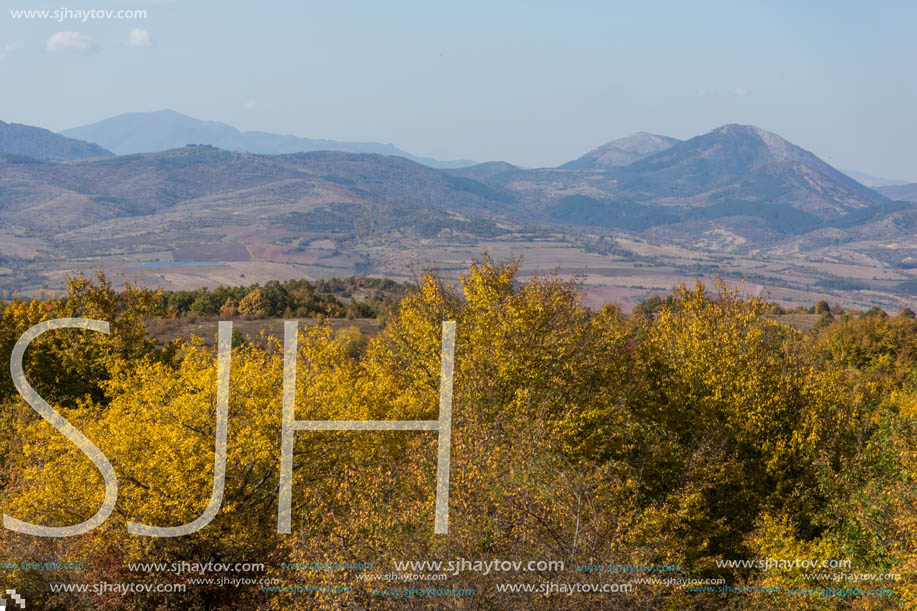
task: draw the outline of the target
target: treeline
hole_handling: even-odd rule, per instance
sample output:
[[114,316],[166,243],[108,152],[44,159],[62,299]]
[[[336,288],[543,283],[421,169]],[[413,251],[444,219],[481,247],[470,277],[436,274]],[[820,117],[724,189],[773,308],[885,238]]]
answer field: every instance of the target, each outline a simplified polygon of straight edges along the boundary
[[[281,282],[272,279],[263,285],[256,283],[248,286],[205,288],[183,291],[153,291],[155,306],[151,311],[151,316],[176,318],[185,316],[257,319],[266,318],[298,318],[322,316],[332,318],[378,318],[399,301],[411,286],[390,279],[361,277],[310,280],[300,279]],[[45,300],[49,307],[60,307],[72,296],[72,292],[58,299]],[[113,300],[122,301],[129,292],[114,293]],[[110,286],[103,272],[98,279],[103,285]],[[0,299],[0,311],[10,303]],[[119,307],[127,307],[122,303]]]
[[399,300],[405,291],[406,286],[389,279],[352,277],[313,281],[301,279],[282,282],[271,280],[262,285],[254,284],[249,286],[206,288],[188,291],[163,291],[163,316],[175,317],[190,315],[203,317],[240,318],[256,319],[265,318],[296,318],[322,316],[334,318],[378,318],[387,307]]
[[[487,260],[472,265],[457,288],[429,274],[400,301],[385,327],[358,352],[326,327],[302,328],[298,346],[295,401],[298,420],[437,420],[442,321],[456,321],[448,535],[432,533],[438,445],[434,434],[415,431],[364,432],[298,431],[295,436],[291,535],[277,534],[283,351],[279,340],[233,349],[225,488],[222,509],[210,524],[191,536],[159,539],[128,535],[126,521],[175,527],[199,517],[213,491],[216,356],[204,344],[180,342],[160,348],[143,331],[156,297],[135,287],[121,293],[84,279],[72,280],[67,300],[10,304],[0,315],[0,358],[7,359],[17,337],[42,319],[83,316],[112,321],[111,335],[76,331],[45,333],[26,353],[26,377],[45,398],[107,455],[120,479],[116,510],[102,527],[79,537],[49,540],[1,531],[2,562],[83,562],[82,572],[3,570],[0,578],[38,607],[50,609],[135,608],[255,609],[428,608],[431,604],[478,609],[904,609],[917,607],[917,320],[904,316],[841,316],[819,329],[801,332],[768,316],[769,304],[726,287],[682,287],[656,308],[626,316],[612,306],[595,311],[582,306],[580,285],[552,277],[519,279],[516,261],[500,264]],[[5,514],[35,524],[72,525],[93,516],[102,501],[102,478],[83,454],[33,412],[4,377],[0,401],[0,500]],[[130,572],[129,562],[263,562],[278,585],[353,586],[350,592],[266,593],[257,585],[190,585],[188,593],[134,596],[50,593],[46,583],[160,583],[163,575]],[[420,585],[385,582],[396,560],[564,560],[566,570],[451,574],[435,588],[474,588],[474,597],[431,599],[373,596],[375,588]],[[632,583],[631,592],[545,596],[496,589],[499,584]],[[286,570],[283,563],[372,563],[377,578],[359,579],[360,570]],[[673,566],[662,575],[575,571],[575,566],[611,564]],[[756,569],[756,562],[798,560],[851,563],[844,569]],[[664,579],[723,579],[734,593],[685,587]],[[835,573],[901,576],[867,583],[835,579]],[[808,589],[814,594],[793,596],[788,589]]]
[[[848,321],[851,317],[874,316],[886,317],[890,315],[881,308],[874,306],[864,311],[850,310],[845,310],[838,305],[830,305],[826,300],[821,300],[814,305],[806,307],[801,305],[788,308],[776,302],[768,303],[765,310],[767,315],[778,316],[792,314],[817,314],[822,316],[821,323],[833,321],[836,316]],[[654,294],[635,306],[633,314],[644,315],[652,315],[668,307],[672,307],[677,301],[677,295],[661,296]],[[896,314],[899,316],[914,319],[917,315],[911,308],[905,307]]]

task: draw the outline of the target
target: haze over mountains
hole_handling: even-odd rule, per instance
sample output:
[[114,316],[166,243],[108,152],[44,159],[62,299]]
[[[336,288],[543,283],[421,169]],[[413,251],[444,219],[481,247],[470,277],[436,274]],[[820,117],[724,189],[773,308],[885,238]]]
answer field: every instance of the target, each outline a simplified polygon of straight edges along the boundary
[[873,188],[906,184],[908,181],[904,180],[887,178],[883,177],[878,177],[867,173],[854,170],[845,169],[841,171],[861,183],[869,187]]
[[850,305],[912,306],[917,260],[917,206],[866,187],[783,138],[753,126],[727,125],[684,141],[644,133],[610,143],[558,168],[523,169],[501,161],[453,169],[435,169],[398,156],[327,151],[274,155],[256,154],[199,146],[59,164],[0,154],[0,281],[21,291],[59,286],[65,272],[97,264],[169,288],[238,283],[287,277],[374,274],[405,278],[424,265],[457,270],[486,249],[496,256],[525,255],[529,271],[559,268],[565,273],[586,273],[588,287],[606,299],[637,300],[681,280],[718,274],[744,278],[786,302],[828,298]]
[[902,184],[877,187],[879,188],[875,189],[887,197],[894,199],[912,202],[917,202],[917,183],[913,183],[909,184]]
[[476,162],[465,160],[442,161],[424,157],[417,157],[390,144],[370,142],[343,142],[331,140],[313,139],[255,131],[243,132],[225,123],[199,120],[171,110],[162,110],[153,112],[126,113],[92,124],[65,130],[61,133],[66,136],[100,144],[120,155],[162,151],[181,147],[191,144],[205,144],[228,150],[261,154],[285,154],[323,150],[401,156],[431,167],[450,168],[472,165]]
[[45,161],[62,162],[97,157],[113,156],[112,152],[98,145],[62,136],[41,128],[19,124],[0,121],[0,153],[21,155]]

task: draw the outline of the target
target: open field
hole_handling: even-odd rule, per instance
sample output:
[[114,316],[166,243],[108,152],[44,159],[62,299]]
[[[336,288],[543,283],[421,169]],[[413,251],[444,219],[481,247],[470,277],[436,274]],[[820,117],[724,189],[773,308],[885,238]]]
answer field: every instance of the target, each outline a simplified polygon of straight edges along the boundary
[[[720,276],[733,285],[743,283],[743,292],[789,306],[810,306],[822,299],[847,309],[866,309],[875,305],[894,312],[904,307],[917,308],[917,298],[900,287],[917,279],[914,270],[890,269],[879,264],[808,261],[792,257],[767,257],[719,256],[702,252],[688,252],[676,247],[667,248],[634,242],[632,258],[587,252],[576,240],[557,235],[554,239],[535,242],[519,240],[492,240],[476,245],[427,243],[423,241],[363,247],[377,263],[360,269],[351,266],[313,265],[280,261],[242,261],[174,267],[142,267],[112,258],[40,264],[39,277],[60,291],[67,275],[103,267],[116,282],[138,281],[147,286],[169,290],[189,290],[201,287],[233,286],[299,278],[314,279],[360,275],[391,278],[398,281],[415,281],[423,270],[434,269],[453,281],[486,252],[498,260],[522,256],[521,277],[555,273],[582,281],[588,305],[596,308],[611,302],[628,311],[654,293],[666,293],[683,282],[691,287],[698,279],[711,287]],[[829,288],[832,278],[840,278],[853,288],[842,290]],[[37,286],[18,293],[27,295],[42,289]]]
[[[744,294],[762,297],[789,307],[810,306],[822,299],[846,309],[867,309],[875,305],[894,313],[904,307],[917,308],[917,300],[912,291],[902,289],[917,280],[917,270],[890,268],[877,260],[840,253],[818,257],[771,253],[728,254],[690,249],[675,244],[661,245],[633,236],[615,237],[616,250],[611,253],[594,252],[595,236],[565,233],[555,233],[536,238],[515,234],[487,240],[448,242],[435,239],[408,239],[402,236],[351,238],[346,247],[356,253],[355,259],[372,262],[357,266],[329,257],[310,263],[298,262],[292,254],[273,250],[268,261],[255,256],[246,261],[213,261],[173,262],[166,251],[154,257],[103,255],[67,261],[36,262],[27,266],[35,271],[36,285],[19,293],[26,295],[48,286],[61,290],[67,275],[103,267],[116,282],[138,281],[147,286],[169,290],[188,290],[202,287],[233,286],[299,278],[314,279],[360,275],[391,278],[398,281],[415,281],[424,270],[433,269],[455,282],[472,261],[487,253],[497,261],[521,256],[520,277],[557,273],[582,282],[587,304],[595,308],[611,302],[629,313],[634,306],[655,293],[663,294],[682,283],[692,286],[699,280],[711,287],[720,276],[734,286],[742,282]],[[153,263],[141,264],[143,259],[154,259]]]

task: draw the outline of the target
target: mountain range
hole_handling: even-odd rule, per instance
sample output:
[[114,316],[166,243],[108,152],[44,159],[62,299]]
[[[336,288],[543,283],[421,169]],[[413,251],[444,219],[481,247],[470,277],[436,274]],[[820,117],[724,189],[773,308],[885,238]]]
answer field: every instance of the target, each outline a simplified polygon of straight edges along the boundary
[[[726,223],[747,241],[774,240],[781,235],[800,234],[822,228],[853,226],[906,207],[844,175],[810,153],[776,135],[753,126],[727,125],[683,142],[645,134],[613,142],[556,169],[524,170],[510,166],[487,164],[452,171],[453,173],[513,191],[529,210],[537,210],[554,221],[574,225],[643,231],[652,228],[714,222]],[[614,159],[599,163],[604,152],[612,152],[617,160],[619,150],[639,158],[627,165],[612,165],[620,162]]]
[[64,130],[61,135],[99,144],[119,155],[161,151],[178,148],[191,144],[205,144],[228,150],[271,155],[318,151],[322,150],[400,156],[435,168],[451,168],[472,165],[476,162],[465,160],[444,161],[423,157],[418,157],[399,149],[391,144],[368,142],[343,142],[331,140],[313,139],[255,131],[243,132],[225,123],[199,120],[171,110],[162,110],[153,112],[126,113],[92,124]]
[[[295,202],[305,207],[317,201],[316,191],[334,191],[346,201],[386,208],[450,210],[457,214],[501,215],[511,219],[613,229],[636,230],[725,219],[750,234],[797,234],[825,227],[852,226],[902,208],[887,197],[855,181],[804,150],[771,133],[752,126],[727,125],[684,142],[641,134],[629,140],[631,155],[645,155],[628,165],[607,165],[611,160],[591,168],[521,169],[510,164],[490,163],[452,170],[436,170],[398,156],[328,152],[263,155],[230,151],[206,145],[192,145],[163,152],[129,155],[56,165],[6,160],[3,184],[6,188],[0,219],[38,228],[48,221],[32,214],[36,208],[55,201],[57,229],[61,219],[81,217],[84,222],[151,214],[193,202],[230,200],[242,208],[273,194],[275,203]],[[628,150],[617,144],[596,150]],[[664,144],[670,145],[654,153],[647,152]]]
[[[626,285],[627,296],[687,275],[721,270],[777,286],[791,299],[820,290],[840,290],[838,297],[858,303],[900,304],[910,269],[917,267],[917,206],[909,202],[905,186],[872,190],[779,136],[756,127],[730,124],[684,141],[644,133],[610,143],[558,168],[524,169],[502,161],[438,170],[397,155],[326,151],[272,155],[236,151],[198,144],[164,151],[54,163],[14,154],[0,155],[0,280],[24,290],[47,287],[78,266],[103,264],[133,275],[140,264],[147,280],[173,288],[283,276],[372,273],[404,278],[416,264],[458,268],[482,250],[526,255],[536,268],[545,265],[574,270],[585,264],[604,271],[592,277],[599,286],[641,273],[647,279]],[[173,266],[154,273],[155,266]]]

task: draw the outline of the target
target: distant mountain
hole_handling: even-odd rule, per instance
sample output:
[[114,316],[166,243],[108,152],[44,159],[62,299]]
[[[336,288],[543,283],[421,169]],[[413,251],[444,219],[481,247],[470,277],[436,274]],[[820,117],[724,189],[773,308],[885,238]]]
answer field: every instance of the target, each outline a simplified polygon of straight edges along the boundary
[[636,200],[652,199],[656,202],[692,206],[720,203],[743,204],[750,210],[756,205],[787,205],[823,219],[837,218],[853,211],[890,203],[887,198],[835,169],[811,153],[770,132],[753,126],[730,124],[677,144],[663,151],[647,157],[619,170],[618,188]]
[[[431,266],[451,275],[483,251],[524,255],[532,272],[556,267],[562,274],[583,273],[602,295],[612,288],[631,296],[674,284],[677,278],[711,278],[720,273],[801,299],[827,299],[886,308],[916,307],[907,270],[917,268],[917,201],[915,184],[872,190],[783,138],[753,126],[727,125],[682,142],[643,134],[604,149],[580,168],[520,168],[501,161],[438,170],[396,155],[325,151],[272,155],[225,150],[205,145],[63,163],[43,161],[17,153],[0,155],[0,291],[30,291],[59,286],[65,274],[100,266],[125,279],[140,278],[151,286],[192,288],[307,276],[387,275],[408,278]],[[246,145],[258,136],[212,125],[190,120],[186,134],[164,134],[182,140],[204,140],[213,129]],[[157,135],[143,127],[140,134],[152,144]]]
[[487,162],[466,167],[449,170],[451,174],[484,181],[504,180],[508,177],[520,172],[524,173],[526,171],[514,165],[500,160],[495,162]]
[[243,153],[202,145],[67,164],[50,164],[23,157],[0,156],[0,227],[16,226],[61,252],[92,253],[107,244],[111,252],[160,252],[275,234],[288,241],[275,243],[270,253],[296,258],[303,234],[326,234],[341,240],[365,240],[374,250],[395,242],[417,244],[419,238],[462,235],[469,239],[498,235],[503,228],[538,227],[575,235],[585,226],[590,231],[635,232],[670,243],[692,244],[708,233],[728,235],[744,248],[769,247],[791,237],[824,230],[839,241],[857,228],[872,224],[875,235],[903,235],[915,226],[917,207],[890,199],[850,178],[804,150],[771,133],[752,126],[726,125],[624,166],[604,169],[523,169],[504,162],[492,162],[459,169],[439,170],[396,156],[328,151],[277,155]]
[[903,184],[899,185],[878,187],[877,190],[878,191],[887,197],[893,200],[897,200],[913,202],[917,202],[917,183],[913,183],[909,184]]
[[850,292],[852,286],[885,291],[861,296],[860,302],[878,303],[913,290],[881,280],[844,285],[845,264],[900,270],[917,267],[917,205],[901,201],[908,193],[877,193],[779,136],[751,126],[727,125],[622,166],[581,169],[523,169],[501,161],[454,169],[435,169],[398,156],[327,151],[272,155],[229,151],[205,145],[67,163],[51,163],[20,155],[0,155],[0,273],[12,269],[17,278],[2,277],[4,288],[37,289],[82,266],[107,265],[129,278],[141,273],[134,265],[152,265],[143,278],[157,284],[182,283],[190,287],[273,278],[381,273],[408,276],[421,265],[449,270],[485,248],[533,255],[538,266],[553,265],[617,278],[625,261],[638,261],[641,268],[663,265],[656,280],[623,278],[628,290],[671,285],[674,269],[690,278],[730,269],[738,259],[761,263],[741,271],[749,281],[801,291],[821,290],[821,283]]
[[330,140],[312,139],[255,131],[243,132],[225,123],[199,120],[171,110],[162,110],[157,112],[126,113],[89,125],[63,130],[62,135],[98,143],[121,155],[162,151],[179,148],[192,144],[203,144],[233,151],[272,155],[319,151],[323,150],[399,156],[436,168],[454,168],[472,165],[476,162],[466,160],[444,161],[414,156],[390,144],[367,142],[343,142]]
[[845,174],[856,180],[862,184],[872,188],[896,185],[901,185],[907,183],[907,181],[887,178],[878,177],[870,174],[853,170],[840,170]]
[[19,124],[0,121],[0,153],[25,156],[45,161],[60,162],[99,157],[106,157],[113,156],[112,152],[100,146],[79,140],[65,137],[45,129]]
[[[644,136],[628,142],[647,144],[641,150],[664,145],[666,149],[648,155],[625,166],[608,166],[596,173],[595,159],[571,168],[571,163],[556,169],[519,170],[483,165],[454,171],[486,183],[510,189],[532,209],[539,210],[558,223],[639,231],[665,226],[671,235],[689,238],[703,226],[707,230],[727,228],[750,242],[778,240],[781,235],[796,235],[819,229],[857,226],[898,211],[902,206],[838,171],[814,155],[771,133],[753,126],[731,124],[669,146],[669,141]],[[616,144],[609,151],[627,148]]]
[[667,149],[680,142],[680,140],[659,135],[643,132],[639,132],[630,136],[609,142],[589,152],[577,159],[560,166],[560,169],[599,169],[626,166],[646,157]]

